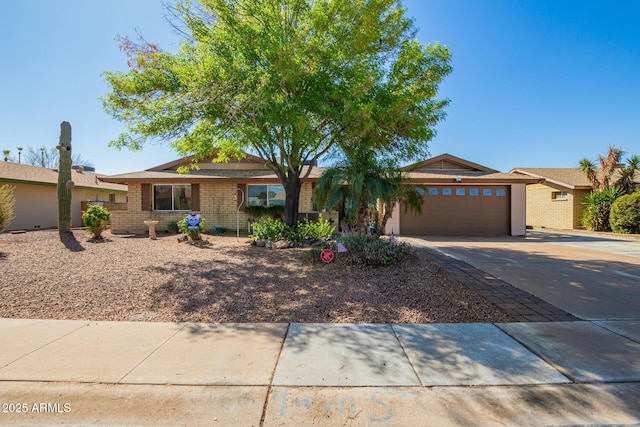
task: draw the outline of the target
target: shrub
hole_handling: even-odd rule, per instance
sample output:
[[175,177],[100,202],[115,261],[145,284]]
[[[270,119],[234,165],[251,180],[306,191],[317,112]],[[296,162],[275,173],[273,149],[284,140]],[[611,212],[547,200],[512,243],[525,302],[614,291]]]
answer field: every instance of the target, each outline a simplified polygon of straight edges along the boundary
[[583,225],[586,229],[594,231],[611,231],[609,220],[611,206],[617,198],[623,194],[622,190],[616,187],[612,187],[604,190],[598,190],[588,193],[585,197],[585,209],[582,220]]
[[167,225],[167,229],[171,232],[177,233],[179,230],[178,223],[175,221],[169,221]]
[[625,233],[640,234],[640,191],[635,191],[637,192],[628,195],[624,195],[618,198],[611,206],[610,219],[610,224],[613,231],[620,233]]
[[273,205],[269,207],[265,207],[260,205],[254,205],[252,206],[248,206],[244,209],[249,215],[255,218],[262,218],[267,217],[275,219],[282,218],[286,207],[278,205]]
[[355,236],[344,238],[343,244],[348,249],[349,258],[351,262],[358,265],[377,266],[384,266],[399,262],[407,256],[413,254],[413,248],[408,243],[393,242],[375,235],[373,236]]
[[86,211],[82,212],[82,220],[84,224],[91,233],[94,239],[102,239],[101,233],[106,230],[112,214],[106,209],[98,205],[89,205]]
[[248,237],[254,240],[269,240],[274,241],[282,239],[287,235],[289,228],[281,221],[271,218],[267,218],[256,222],[252,225],[253,234]]
[[14,193],[15,187],[6,184],[0,187],[0,233],[11,223],[14,218],[15,197]]
[[200,220],[199,227],[196,229],[189,229],[188,224],[188,216],[186,216],[177,223],[179,232],[185,234],[191,238],[196,239],[200,238],[200,233],[204,233],[205,227],[205,219],[201,217]]
[[336,228],[332,224],[320,217],[318,222],[309,221],[305,219],[298,224],[297,229],[297,240],[304,240],[315,241],[327,238],[331,236],[335,229]]

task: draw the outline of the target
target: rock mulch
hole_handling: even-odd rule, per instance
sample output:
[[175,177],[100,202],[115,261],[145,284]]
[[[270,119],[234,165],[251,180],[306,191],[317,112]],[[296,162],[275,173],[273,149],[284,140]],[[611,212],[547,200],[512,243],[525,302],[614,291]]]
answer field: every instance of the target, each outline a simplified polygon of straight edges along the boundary
[[205,235],[204,240],[178,243],[175,236],[162,236],[157,240],[132,236],[116,236],[106,231],[104,240],[93,242],[85,231],[77,230],[62,240],[57,231],[39,231],[22,234],[0,234],[0,268],[1,280],[0,317],[129,321],[264,322],[404,323],[485,322],[506,322],[514,320],[502,310],[454,280],[446,270],[416,254],[395,267],[363,268],[347,264],[343,255],[328,265],[308,256],[308,249],[267,249],[249,245],[242,238],[237,242],[235,236]]

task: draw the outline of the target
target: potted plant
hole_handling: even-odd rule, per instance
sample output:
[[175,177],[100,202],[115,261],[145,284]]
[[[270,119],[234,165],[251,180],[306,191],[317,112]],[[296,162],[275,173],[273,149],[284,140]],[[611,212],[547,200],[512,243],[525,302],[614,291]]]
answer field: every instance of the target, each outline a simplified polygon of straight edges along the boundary
[[167,227],[169,233],[174,235],[178,234],[178,223],[175,221],[169,221]]

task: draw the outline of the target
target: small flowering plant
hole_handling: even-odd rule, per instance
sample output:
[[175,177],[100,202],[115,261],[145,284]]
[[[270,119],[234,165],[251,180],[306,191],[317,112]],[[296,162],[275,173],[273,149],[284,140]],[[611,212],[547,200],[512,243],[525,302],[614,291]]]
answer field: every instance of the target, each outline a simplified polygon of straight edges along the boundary
[[101,233],[106,230],[112,214],[106,209],[98,205],[89,205],[87,210],[82,212],[82,219],[84,224],[91,233],[94,239],[102,239]]

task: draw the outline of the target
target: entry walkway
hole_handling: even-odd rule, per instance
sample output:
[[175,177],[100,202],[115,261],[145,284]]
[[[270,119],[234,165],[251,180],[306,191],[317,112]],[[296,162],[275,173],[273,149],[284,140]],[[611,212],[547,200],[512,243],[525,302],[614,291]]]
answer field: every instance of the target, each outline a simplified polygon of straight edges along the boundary
[[372,324],[240,324],[109,322],[0,319],[0,424],[27,425],[224,425],[235,426],[328,425],[515,426],[610,425],[640,426],[640,321],[396,325]]

